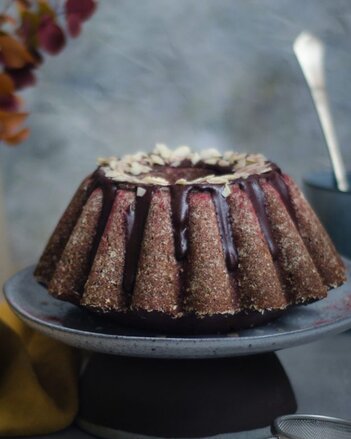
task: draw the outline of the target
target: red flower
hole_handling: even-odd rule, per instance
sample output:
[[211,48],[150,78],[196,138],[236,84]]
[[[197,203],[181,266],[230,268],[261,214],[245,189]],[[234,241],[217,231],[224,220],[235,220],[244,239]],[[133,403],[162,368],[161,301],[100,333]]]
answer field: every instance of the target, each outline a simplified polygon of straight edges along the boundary
[[56,23],[52,17],[46,16],[42,20],[39,26],[38,35],[39,45],[51,55],[55,55],[59,53],[64,47],[66,43],[66,39],[64,34],[60,26]]
[[[25,140],[29,134],[29,129],[22,126],[29,114],[22,110],[23,102],[15,91],[35,84],[37,80],[35,69],[42,64],[44,51],[52,55],[58,54],[65,47],[67,34],[75,38],[80,34],[83,23],[93,15],[97,6],[97,0],[59,0],[63,3],[66,22],[66,29],[60,26],[62,12],[55,9],[57,3],[50,0],[12,0],[14,7],[9,9],[10,13],[17,11],[18,17],[15,18],[5,12],[0,12],[0,141],[10,145],[15,145]],[[4,26],[9,30],[4,30]]]
[[96,1],[92,0],[67,0],[65,6],[65,10],[67,18],[71,15],[77,15],[80,19],[81,21],[85,21],[89,19],[93,14],[95,12],[96,6]]
[[81,19],[79,15],[77,14],[71,14],[67,16],[67,22],[69,34],[73,37],[77,37],[80,34],[81,30]]

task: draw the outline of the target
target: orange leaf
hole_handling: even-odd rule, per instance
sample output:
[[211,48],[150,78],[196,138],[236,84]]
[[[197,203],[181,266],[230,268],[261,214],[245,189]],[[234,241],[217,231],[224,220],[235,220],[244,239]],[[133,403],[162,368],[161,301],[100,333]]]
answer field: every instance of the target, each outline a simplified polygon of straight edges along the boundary
[[23,128],[23,129],[14,134],[14,135],[4,138],[4,142],[11,146],[14,146],[22,142],[28,138],[30,133],[30,129],[28,128]]
[[28,113],[11,113],[0,111],[0,139],[5,140],[3,139],[8,138],[14,136],[22,123],[24,122],[28,115]]
[[0,73],[0,97],[2,97],[10,95],[15,91],[15,86],[13,81],[10,76],[4,73]]
[[10,68],[20,68],[24,66],[29,63],[33,63],[34,61],[31,55],[25,47],[19,42],[14,38],[8,35],[0,35],[0,54],[2,55],[3,61],[6,66]]

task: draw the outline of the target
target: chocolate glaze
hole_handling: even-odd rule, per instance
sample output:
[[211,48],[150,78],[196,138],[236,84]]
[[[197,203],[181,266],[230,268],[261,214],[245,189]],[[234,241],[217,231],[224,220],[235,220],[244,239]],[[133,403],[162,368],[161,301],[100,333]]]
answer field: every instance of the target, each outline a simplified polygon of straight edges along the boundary
[[188,244],[188,224],[187,226],[188,218],[188,203],[187,198],[192,186],[174,185],[170,189],[171,193],[171,197],[172,217],[174,230],[175,244],[175,251],[176,257],[179,261],[184,259],[187,252]]
[[[217,184],[200,183],[186,185],[170,184],[171,204],[175,243],[175,257],[182,265],[183,271],[188,250],[188,213],[189,209],[188,198],[190,191],[210,193],[215,207],[227,269],[234,274],[238,264],[238,254],[232,234],[229,213],[229,207],[226,199],[222,193],[225,185]],[[295,224],[297,223],[294,209],[288,188],[279,168],[275,164],[271,164],[272,170],[262,174],[252,175],[245,179],[241,178],[231,181],[231,185],[236,184],[247,194],[255,210],[261,229],[273,258],[277,258],[278,248],[273,236],[271,225],[266,211],[265,200],[265,195],[260,183],[262,181],[267,181],[279,194],[287,210]],[[136,196],[135,206],[131,206],[126,215],[126,227],[127,241],[124,274],[123,287],[128,294],[132,293],[136,277],[141,246],[146,222],[150,205],[154,191],[163,188],[156,186],[138,185],[146,190],[143,196]],[[136,184],[116,182],[106,176],[99,167],[92,176],[92,183],[89,191],[90,195],[96,188],[101,188],[103,193],[103,204],[99,221],[90,256],[91,265],[94,259],[110,213],[115,197],[118,188],[136,191]],[[206,166],[200,163],[195,166],[208,169],[217,174],[228,173],[219,166]],[[190,166],[187,161],[182,166]]]
[[92,246],[91,251],[89,257],[90,266],[92,266],[94,260],[97,252],[100,241],[105,229],[112,207],[115,198],[117,187],[111,184],[109,179],[106,178],[101,169],[97,169],[92,176],[92,183],[89,189],[89,197],[96,189],[100,188],[102,190],[103,198],[103,202],[101,212]]
[[130,210],[127,216],[127,228],[130,232],[127,242],[125,262],[125,267],[123,285],[124,290],[128,293],[131,293],[134,287],[136,276],[142,240],[146,221],[154,189],[151,185],[144,188],[146,191],[142,197],[136,196],[135,210]]
[[236,248],[234,242],[232,234],[229,213],[229,207],[227,202],[224,196],[222,195],[223,187],[205,186],[203,190],[209,190],[212,194],[212,198],[215,206],[222,242],[227,267],[229,271],[234,271],[238,264],[238,253]]

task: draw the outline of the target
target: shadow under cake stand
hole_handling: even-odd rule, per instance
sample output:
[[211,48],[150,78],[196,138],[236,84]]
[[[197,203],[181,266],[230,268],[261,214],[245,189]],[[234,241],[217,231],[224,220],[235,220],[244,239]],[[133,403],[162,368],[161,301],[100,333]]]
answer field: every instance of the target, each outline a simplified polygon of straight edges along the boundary
[[[48,295],[45,289],[37,283],[33,276],[33,266],[16,273],[6,284],[4,290],[6,299],[15,313],[31,327],[65,343],[85,350],[90,353],[81,373],[80,382],[80,407],[77,421],[81,428],[99,437],[110,438],[134,437],[140,435],[163,437],[201,437],[224,433],[250,430],[268,426],[278,416],[297,411],[295,397],[288,378],[274,351],[314,341],[323,336],[335,334],[351,328],[351,281],[331,292],[326,299],[304,306],[295,307],[275,321],[263,326],[225,335],[201,336],[168,336],[124,328],[68,303],[57,300]],[[349,279],[351,272],[351,261],[345,260]]]

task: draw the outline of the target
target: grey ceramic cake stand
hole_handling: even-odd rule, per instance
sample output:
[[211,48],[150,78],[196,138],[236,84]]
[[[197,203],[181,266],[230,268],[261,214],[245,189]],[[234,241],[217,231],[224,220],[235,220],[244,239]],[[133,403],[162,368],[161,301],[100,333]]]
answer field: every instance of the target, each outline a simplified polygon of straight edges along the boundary
[[[163,437],[198,437],[253,429],[269,425],[275,417],[296,411],[296,402],[289,381],[274,351],[314,341],[323,336],[335,334],[351,328],[351,281],[330,293],[326,299],[309,305],[296,307],[275,321],[264,326],[226,335],[200,336],[168,336],[123,328],[68,303],[59,301],[49,296],[44,288],[37,284],[32,274],[33,266],[14,275],[5,285],[5,297],[16,314],[32,327],[67,344],[83,349],[91,353],[82,373],[80,383],[80,410],[77,423],[84,429],[98,436],[107,438],[129,436],[133,434]],[[345,261],[350,279],[351,262]]]

